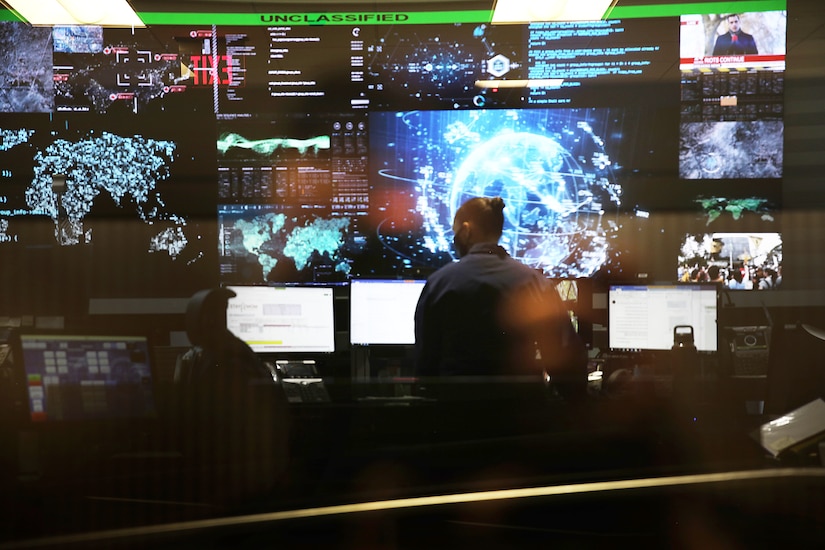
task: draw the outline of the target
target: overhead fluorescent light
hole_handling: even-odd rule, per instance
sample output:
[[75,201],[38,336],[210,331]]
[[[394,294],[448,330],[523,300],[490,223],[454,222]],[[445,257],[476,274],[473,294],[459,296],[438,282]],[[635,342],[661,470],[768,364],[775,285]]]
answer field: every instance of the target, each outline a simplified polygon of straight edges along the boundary
[[126,0],[0,0],[0,3],[4,4],[19,17],[34,26],[60,26],[67,25],[121,27],[145,27],[145,25]]
[[535,22],[570,21],[594,21],[601,20],[616,0],[496,0],[492,17],[491,24],[521,24]]

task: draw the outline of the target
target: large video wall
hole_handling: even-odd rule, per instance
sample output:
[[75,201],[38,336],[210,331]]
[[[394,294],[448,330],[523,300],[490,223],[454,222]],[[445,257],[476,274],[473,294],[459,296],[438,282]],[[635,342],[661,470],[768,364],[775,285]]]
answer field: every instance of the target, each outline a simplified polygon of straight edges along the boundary
[[143,30],[88,27],[35,28],[14,20],[0,21],[0,251],[3,289],[19,289],[0,297],[7,314],[48,312],[68,307],[84,308],[89,298],[187,297],[200,288],[217,285],[346,284],[355,277],[421,278],[453,259],[451,224],[455,209],[470,195],[502,196],[507,204],[503,244],[514,256],[554,278],[578,278],[684,280],[714,265],[727,276],[744,269],[782,267],[781,219],[786,11],[784,2],[739,2],[743,13],[697,13],[611,19],[604,21],[493,26],[481,20],[423,24],[405,13],[279,14],[249,17],[248,24],[195,23],[151,24]]

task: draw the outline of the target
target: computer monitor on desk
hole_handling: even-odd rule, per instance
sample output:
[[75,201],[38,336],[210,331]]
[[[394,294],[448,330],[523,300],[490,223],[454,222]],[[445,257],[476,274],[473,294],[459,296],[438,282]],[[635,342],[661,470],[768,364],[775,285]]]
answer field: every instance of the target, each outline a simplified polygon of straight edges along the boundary
[[426,281],[409,279],[354,279],[350,285],[350,344],[372,346],[379,345],[411,345],[415,344],[414,323],[414,316],[417,303]]
[[334,299],[332,288],[312,286],[302,287],[230,286],[237,296],[229,299],[227,307],[227,326],[230,331],[250,346],[256,353],[277,355],[290,354],[331,353],[335,351]]
[[227,306],[227,327],[236,336],[245,342],[264,359],[264,363],[272,372],[272,377],[280,383],[289,403],[326,402],[331,400],[323,379],[316,368],[316,359],[320,356],[329,356],[335,352],[335,329],[334,296],[332,287],[312,286],[229,286],[236,296],[229,299]]
[[718,347],[718,287],[711,284],[673,284],[667,285],[645,284],[612,284],[608,292],[608,342],[611,352],[653,352],[670,350],[674,344],[674,327],[686,325],[692,327],[696,349],[700,352],[716,352]]
[[426,281],[419,279],[353,279],[350,284],[350,342],[353,347],[354,375],[357,380],[370,383],[359,386],[359,391],[370,396],[393,396],[409,394],[412,380],[407,378],[412,372],[412,351],[415,340],[415,329],[414,316],[418,300]]

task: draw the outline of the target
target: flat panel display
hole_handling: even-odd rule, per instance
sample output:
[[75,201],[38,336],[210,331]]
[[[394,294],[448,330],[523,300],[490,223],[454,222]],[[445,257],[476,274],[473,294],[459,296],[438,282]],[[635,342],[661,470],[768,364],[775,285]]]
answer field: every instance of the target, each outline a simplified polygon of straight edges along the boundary
[[334,301],[333,289],[325,287],[279,287],[257,286],[230,286],[237,296],[229,299],[227,307],[227,328],[257,353],[330,353],[335,351]]
[[415,343],[414,324],[414,315],[418,300],[426,282],[422,280],[387,280],[353,279],[350,284],[350,343],[354,345],[410,345]]
[[693,328],[694,344],[699,352],[717,352],[718,338],[717,314],[718,310],[718,286],[694,284],[676,285],[628,285],[610,285],[608,292],[608,343],[610,349],[618,351],[651,351],[670,350],[674,344],[674,327],[687,324]]
[[783,283],[782,267],[783,261],[783,242],[781,233],[733,232],[703,232],[686,235],[680,244],[678,259],[679,263],[677,271],[678,280],[683,282],[718,283],[730,290],[774,290],[780,288]]
[[34,422],[77,421],[111,421],[131,419],[149,419],[155,417],[156,408],[149,344],[145,336],[125,336],[23,333],[18,336],[30,419]]
[[680,36],[681,104],[679,176],[686,179],[775,179],[783,176],[784,93],[787,15],[784,10],[721,14],[682,15],[680,19]]

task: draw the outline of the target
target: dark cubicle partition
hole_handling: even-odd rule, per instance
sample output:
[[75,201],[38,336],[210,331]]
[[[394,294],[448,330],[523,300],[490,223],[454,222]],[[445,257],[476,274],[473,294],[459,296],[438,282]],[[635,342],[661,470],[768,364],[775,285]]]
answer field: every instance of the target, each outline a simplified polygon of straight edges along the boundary
[[767,389],[765,403],[765,412],[772,417],[781,416],[819,398],[825,398],[825,333],[818,327],[802,322],[794,324],[788,324],[774,327],[771,338],[770,362],[767,374]]

